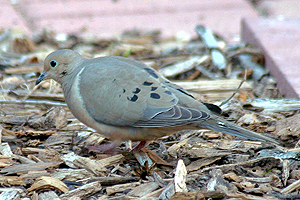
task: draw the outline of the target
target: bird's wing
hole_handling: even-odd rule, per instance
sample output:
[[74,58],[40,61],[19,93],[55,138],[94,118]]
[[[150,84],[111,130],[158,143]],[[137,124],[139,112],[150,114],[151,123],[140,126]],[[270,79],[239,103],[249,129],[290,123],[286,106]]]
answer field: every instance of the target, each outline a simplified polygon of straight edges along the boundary
[[[178,103],[180,100],[168,85],[164,83],[162,77],[153,69],[141,63],[131,62],[127,59],[116,57],[105,57],[96,59],[84,68],[80,76],[79,90],[83,100],[86,109],[90,116],[98,122],[119,126],[150,127],[157,127],[174,126],[188,124],[196,120],[210,118],[209,114],[205,111],[200,110],[183,106]],[[193,101],[197,101],[187,95],[184,95]]]

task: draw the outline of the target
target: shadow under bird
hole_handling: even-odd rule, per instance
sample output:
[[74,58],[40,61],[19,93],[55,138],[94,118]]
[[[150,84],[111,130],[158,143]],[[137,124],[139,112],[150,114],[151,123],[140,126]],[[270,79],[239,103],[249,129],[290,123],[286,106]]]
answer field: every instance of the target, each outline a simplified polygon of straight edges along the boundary
[[198,129],[205,128],[249,139],[263,141],[278,144],[276,140],[266,136],[243,128],[237,125],[227,121],[217,115],[222,111],[218,106],[197,101],[195,98],[184,89],[165,78],[152,68],[138,61],[122,57],[112,56],[89,59],[72,50],[66,49],[53,52],[47,56],[44,62],[44,71],[39,77],[35,83],[38,84],[45,79],[53,79],[61,84],[65,98],[65,100],[73,115],[86,125],[94,129],[114,142],[104,150],[111,150],[124,141],[139,141],[140,143],[135,149],[142,149],[148,142],[163,136],[169,135],[177,131],[187,129]]

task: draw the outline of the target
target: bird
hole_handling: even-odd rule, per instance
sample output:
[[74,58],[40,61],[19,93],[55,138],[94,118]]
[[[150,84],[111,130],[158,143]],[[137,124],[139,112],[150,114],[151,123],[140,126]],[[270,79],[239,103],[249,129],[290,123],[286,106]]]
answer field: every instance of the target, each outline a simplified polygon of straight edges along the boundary
[[162,76],[159,72],[143,63],[136,60],[118,56],[109,56],[93,58],[87,58],[75,51],[70,49],[61,49],[51,53],[44,59],[44,70],[40,75],[36,81],[36,85],[46,79],[52,79],[61,84],[66,103],[72,113],[78,120],[102,134],[112,142],[109,147],[103,148],[108,151],[116,147],[125,141],[134,141],[140,143],[132,150],[137,150],[141,149],[155,139],[172,134],[181,130],[188,130],[209,129],[248,139],[261,141],[276,144],[280,144],[277,140],[259,133],[254,132],[241,127],[220,117],[221,109],[216,105],[203,102],[197,100],[186,90]]

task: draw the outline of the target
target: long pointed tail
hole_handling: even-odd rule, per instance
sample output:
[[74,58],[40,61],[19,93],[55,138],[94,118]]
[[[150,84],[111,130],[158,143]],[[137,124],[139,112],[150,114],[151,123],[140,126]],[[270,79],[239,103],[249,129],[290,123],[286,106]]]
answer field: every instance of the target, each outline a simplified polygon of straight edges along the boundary
[[239,126],[225,120],[219,117],[215,116],[213,116],[215,117],[208,120],[203,123],[197,124],[201,127],[210,129],[216,131],[225,133],[236,136],[253,140],[256,140],[268,142],[278,144],[280,144],[281,143],[269,137],[259,133],[256,133],[252,131],[245,129]]

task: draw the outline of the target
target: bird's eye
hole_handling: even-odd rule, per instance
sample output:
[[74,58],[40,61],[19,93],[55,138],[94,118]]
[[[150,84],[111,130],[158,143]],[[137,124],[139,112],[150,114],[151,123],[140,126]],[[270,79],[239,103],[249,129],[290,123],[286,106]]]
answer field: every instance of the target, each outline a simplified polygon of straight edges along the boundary
[[50,62],[50,66],[54,68],[55,67],[58,65],[58,62],[54,60],[51,60]]

